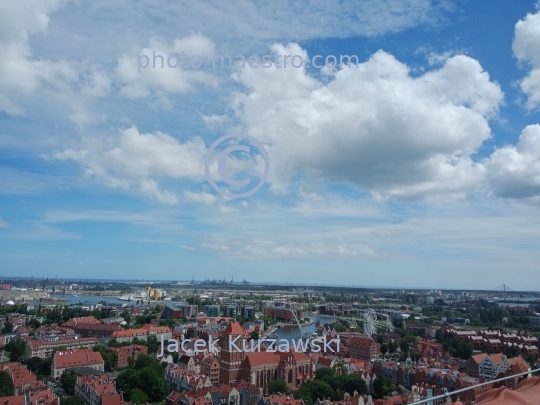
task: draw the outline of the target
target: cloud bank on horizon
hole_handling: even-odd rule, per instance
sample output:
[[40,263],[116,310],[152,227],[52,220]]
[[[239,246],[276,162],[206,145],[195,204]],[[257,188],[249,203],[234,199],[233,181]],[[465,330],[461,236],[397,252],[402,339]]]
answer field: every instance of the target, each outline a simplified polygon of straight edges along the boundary
[[[31,275],[40,268],[67,276],[77,272],[94,272],[96,276],[162,274],[162,278],[188,278],[193,269],[216,278],[224,272],[267,282],[269,270],[286,281],[316,276],[320,282],[359,277],[355,284],[378,285],[386,283],[424,287],[465,286],[485,287],[487,272],[497,285],[506,282],[511,267],[516,288],[540,288],[527,282],[538,258],[540,185],[540,13],[533,2],[515,11],[499,5],[496,14],[507,23],[495,34],[507,36],[490,44],[475,37],[473,16],[482,6],[435,0],[267,3],[245,0],[227,6],[218,1],[169,3],[158,8],[149,3],[95,1],[91,5],[65,0],[28,0],[0,4],[0,239],[0,256],[10,272]],[[204,174],[204,157],[214,139],[231,132],[250,134],[264,144],[272,165],[266,186],[252,197],[237,201],[220,196],[210,187]],[[313,68],[168,68],[137,69],[139,54],[186,54],[202,56],[268,54],[312,56],[316,54],[358,54],[358,66]],[[255,153],[228,156],[228,171],[258,177],[265,167],[260,155]],[[464,11],[472,16],[458,24],[451,17]],[[457,277],[449,283],[441,274],[453,271]],[[440,270],[441,277],[432,277],[434,267]],[[211,172],[217,173],[217,161],[212,161]]]

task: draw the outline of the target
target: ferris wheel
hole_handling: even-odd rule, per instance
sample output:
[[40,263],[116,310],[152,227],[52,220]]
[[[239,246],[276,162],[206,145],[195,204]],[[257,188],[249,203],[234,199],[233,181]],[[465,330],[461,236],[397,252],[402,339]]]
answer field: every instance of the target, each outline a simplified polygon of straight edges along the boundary
[[377,316],[374,310],[370,308],[364,312],[363,321],[364,334],[368,336],[371,336],[375,334],[377,330]]

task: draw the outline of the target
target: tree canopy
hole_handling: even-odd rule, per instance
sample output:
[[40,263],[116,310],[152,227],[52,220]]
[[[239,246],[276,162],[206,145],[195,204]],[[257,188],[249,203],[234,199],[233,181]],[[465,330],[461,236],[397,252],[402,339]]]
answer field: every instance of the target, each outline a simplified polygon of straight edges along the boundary
[[306,382],[300,386],[298,390],[293,393],[295,398],[302,399],[307,403],[311,405],[318,399],[322,400],[329,398],[334,401],[342,400],[345,393],[353,394],[356,390],[360,395],[365,395],[369,394],[369,390],[364,380],[357,374],[336,375],[336,370],[333,368],[323,368],[316,371],[314,379]]
[[4,371],[0,371],[0,397],[10,396],[14,395],[14,392],[11,386],[11,382],[8,373]]
[[26,349],[27,345],[25,341],[19,338],[11,339],[6,345],[5,350],[9,352],[10,361],[15,362],[21,360],[24,356]]
[[279,393],[286,394],[290,391],[288,385],[284,379],[276,379],[274,380],[268,384],[268,392],[271,394],[275,394]]
[[373,384],[374,393],[376,397],[381,398],[391,395],[396,390],[396,386],[391,382],[391,380],[382,375],[377,378]]
[[473,351],[473,347],[470,343],[461,341],[461,340],[455,338],[447,339],[443,342],[443,349],[449,351],[452,356],[460,358],[466,360],[470,357]]
[[117,389],[123,391],[125,398],[134,402],[145,403],[143,394],[146,395],[147,399],[153,402],[162,401],[169,392],[169,388],[163,378],[164,370],[151,356],[140,354],[134,364],[134,368],[130,368],[120,373],[116,381]]

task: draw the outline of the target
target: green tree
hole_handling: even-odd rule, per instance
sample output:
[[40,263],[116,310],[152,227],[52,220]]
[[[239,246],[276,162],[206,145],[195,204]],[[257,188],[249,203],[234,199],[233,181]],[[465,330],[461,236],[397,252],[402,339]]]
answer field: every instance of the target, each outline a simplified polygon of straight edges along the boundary
[[148,353],[152,354],[157,353],[157,352],[160,347],[161,343],[160,343],[155,335],[152,335],[148,337],[147,343],[148,349]]
[[43,361],[44,360],[39,357],[35,356],[26,361],[26,364],[30,371],[31,371],[35,374],[40,374],[41,371],[43,366]]
[[7,372],[3,371],[0,371],[0,397],[12,396],[14,393],[13,389],[11,387],[11,381],[9,376]]
[[251,338],[252,340],[256,340],[259,339],[259,332],[257,330],[253,330],[251,334]]
[[124,310],[121,314],[121,315],[125,322],[129,325],[131,320],[131,316],[127,310]]
[[309,390],[311,394],[311,398],[315,401],[317,399],[335,398],[335,393],[331,386],[327,382],[315,379],[310,381],[305,384]]
[[410,348],[410,347],[409,343],[405,340],[401,340],[399,345],[402,352],[407,352]]
[[325,367],[316,371],[315,376],[315,378],[324,381],[328,383],[331,382],[335,375],[335,369],[329,367]]
[[268,392],[271,394],[275,394],[279,393],[286,394],[290,391],[288,385],[284,379],[279,379],[279,378],[274,380],[268,384]]
[[73,395],[75,396],[65,397],[61,398],[61,401],[60,401],[62,405],[85,405],[85,401],[84,398],[78,395]]
[[380,346],[380,350],[383,355],[387,353],[388,351],[388,345],[385,343],[384,343]]
[[136,370],[140,370],[146,368],[150,368],[154,370],[158,375],[162,375],[164,374],[164,370],[163,369],[160,365],[153,357],[148,355],[140,354],[137,358],[134,366]]
[[351,395],[356,391],[361,395],[369,395],[369,390],[364,379],[357,374],[352,373],[347,375],[337,376],[333,387],[340,390],[348,393]]
[[43,359],[41,370],[38,374],[39,375],[47,377],[51,374],[52,360],[53,360],[52,357],[50,358]]
[[99,351],[102,356],[104,360],[105,366],[105,371],[110,372],[116,369],[118,361],[118,353],[115,351],[110,351],[104,346],[100,344],[93,347],[94,353]]
[[117,378],[116,381],[117,390],[121,390],[126,396],[129,400],[129,394],[132,389],[136,388],[137,384],[137,371],[130,368],[120,373]]
[[156,371],[151,368],[144,368],[137,371],[137,388],[141,389],[149,398],[151,401],[155,402],[163,400],[169,392],[169,388],[162,376],[157,374]]
[[308,405],[312,405],[314,401],[308,388],[307,388],[304,383],[298,390],[294,391],[291,393],[295,399],[299,399],[303,400],[304,403]]
[[14,329],[14,324],[8,321],[6,322],[5,322],[1,331],[2,334],[6,334],[13,333]]
[[62,386],[67,393],[71,395],[74,395],[74,391],[77,379],[77,375],[71,372],[65,371],[62,375],[60,381]]
[[140,390],[147,396],[149,401],[155,402],[162,401],[169,392],[169,388],[163,378],[163,370],[159,364],[151,356],[143,355],[139,355],[134,365],[135,368],[130,368],[120,373],[116,381],[117,389],[123,391],[127,399],[130,399],[133,391],[137,400],[141,400],[140,393],[136,389]]
[[375,381],[373,385],[374,393],[376,397],[381,398],[391,395],[396,389],[396,387],[391,381],[391,380],[381,375]]
[[5,350],[9,352],[10,356],[9,355],[10,361],[15,362],[21,360],[24,356],[26,349],[27,345],[25,341],[19,338],[16,338],[9,341],[5,346]]
[[130,396],[130,401],[135,404],[145,404],[147,403],[149,398],[148,397],[143,391],[138,388],[134,388],[130,393],[129,398]]
[[444,339],[444,333],[442,329],[438,329],[435,334],[435,338],[437,342],[442,343],[443,343]]
[[466,360],[470,357],[473,351],[473,347],[470,343],[461,341],[461,340],[455,338],[447,339],[443,342],[443,349],[449,351],[452,356],[460,358]]
[[37,319],[33,318],[29,321],[29,326],[35,329],[39,328],[41,325],[41,324]]
[[179,356],[178,352],[174,352],[174,351],[169,354],[173,357],[172,358],[174,363],[178,363]]

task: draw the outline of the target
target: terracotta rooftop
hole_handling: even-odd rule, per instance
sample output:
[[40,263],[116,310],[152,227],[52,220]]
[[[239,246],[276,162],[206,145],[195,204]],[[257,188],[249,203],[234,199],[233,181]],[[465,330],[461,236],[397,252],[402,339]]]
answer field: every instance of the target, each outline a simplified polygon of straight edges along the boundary
[[477,405],[527,405],[540,404],[540,377],[532,377],[521,382],[515,390],[511,390],[505,387],[493,389],[487,391],[479,397]]
[[91,349],[86,349],[84,350],[67,351],[61,352],[56,352],[54,356],[54,364],[56,368],[79,367],[104,363],[103,359],[100,352],[95,352]]
[[16,396],[1,397],[0,399],[0,405],[25,405],[25,397],[22,395],[18,395]]
[[246,359],[252,367],[260,365],[275,363],[280,363],[280,353],[272,352],[260,351],[262,352],[256,352],[250,353],[246,355]]
[[471,356],[473,360],[477,363],[480,363],[487,355],[486,353],[482,353],[480,354],[476,354],[478,355]]
[[113,331],[122,330],[122,327],[118,324],[111,324],[91,323],[81,323],[74,325],[73,328],[75,331],[84,330],[90,330]]
[[85,323],[94,324],[100,324],[101,322],[95,318],[91,316],[86,316],[88,317],[84,317],[72,318],[62,324],[62,327],[71,327],[76,325]]
[[245,331],[239,323],[232,321],[234,322],[230,322],[226,329],[223,332],[223,334],[228,335],[242,335],[246,332]]
[[498,354],[493,354],[490,356],[489,356],[491,361],[495,364],[498,365],[503,362],[506,358],[502,353],[496,353]]
[[350,347],[351,346],[360,347],[370,347],[374,342],[371,338],[366,336],[367,337],[352,337],[349,342]]

